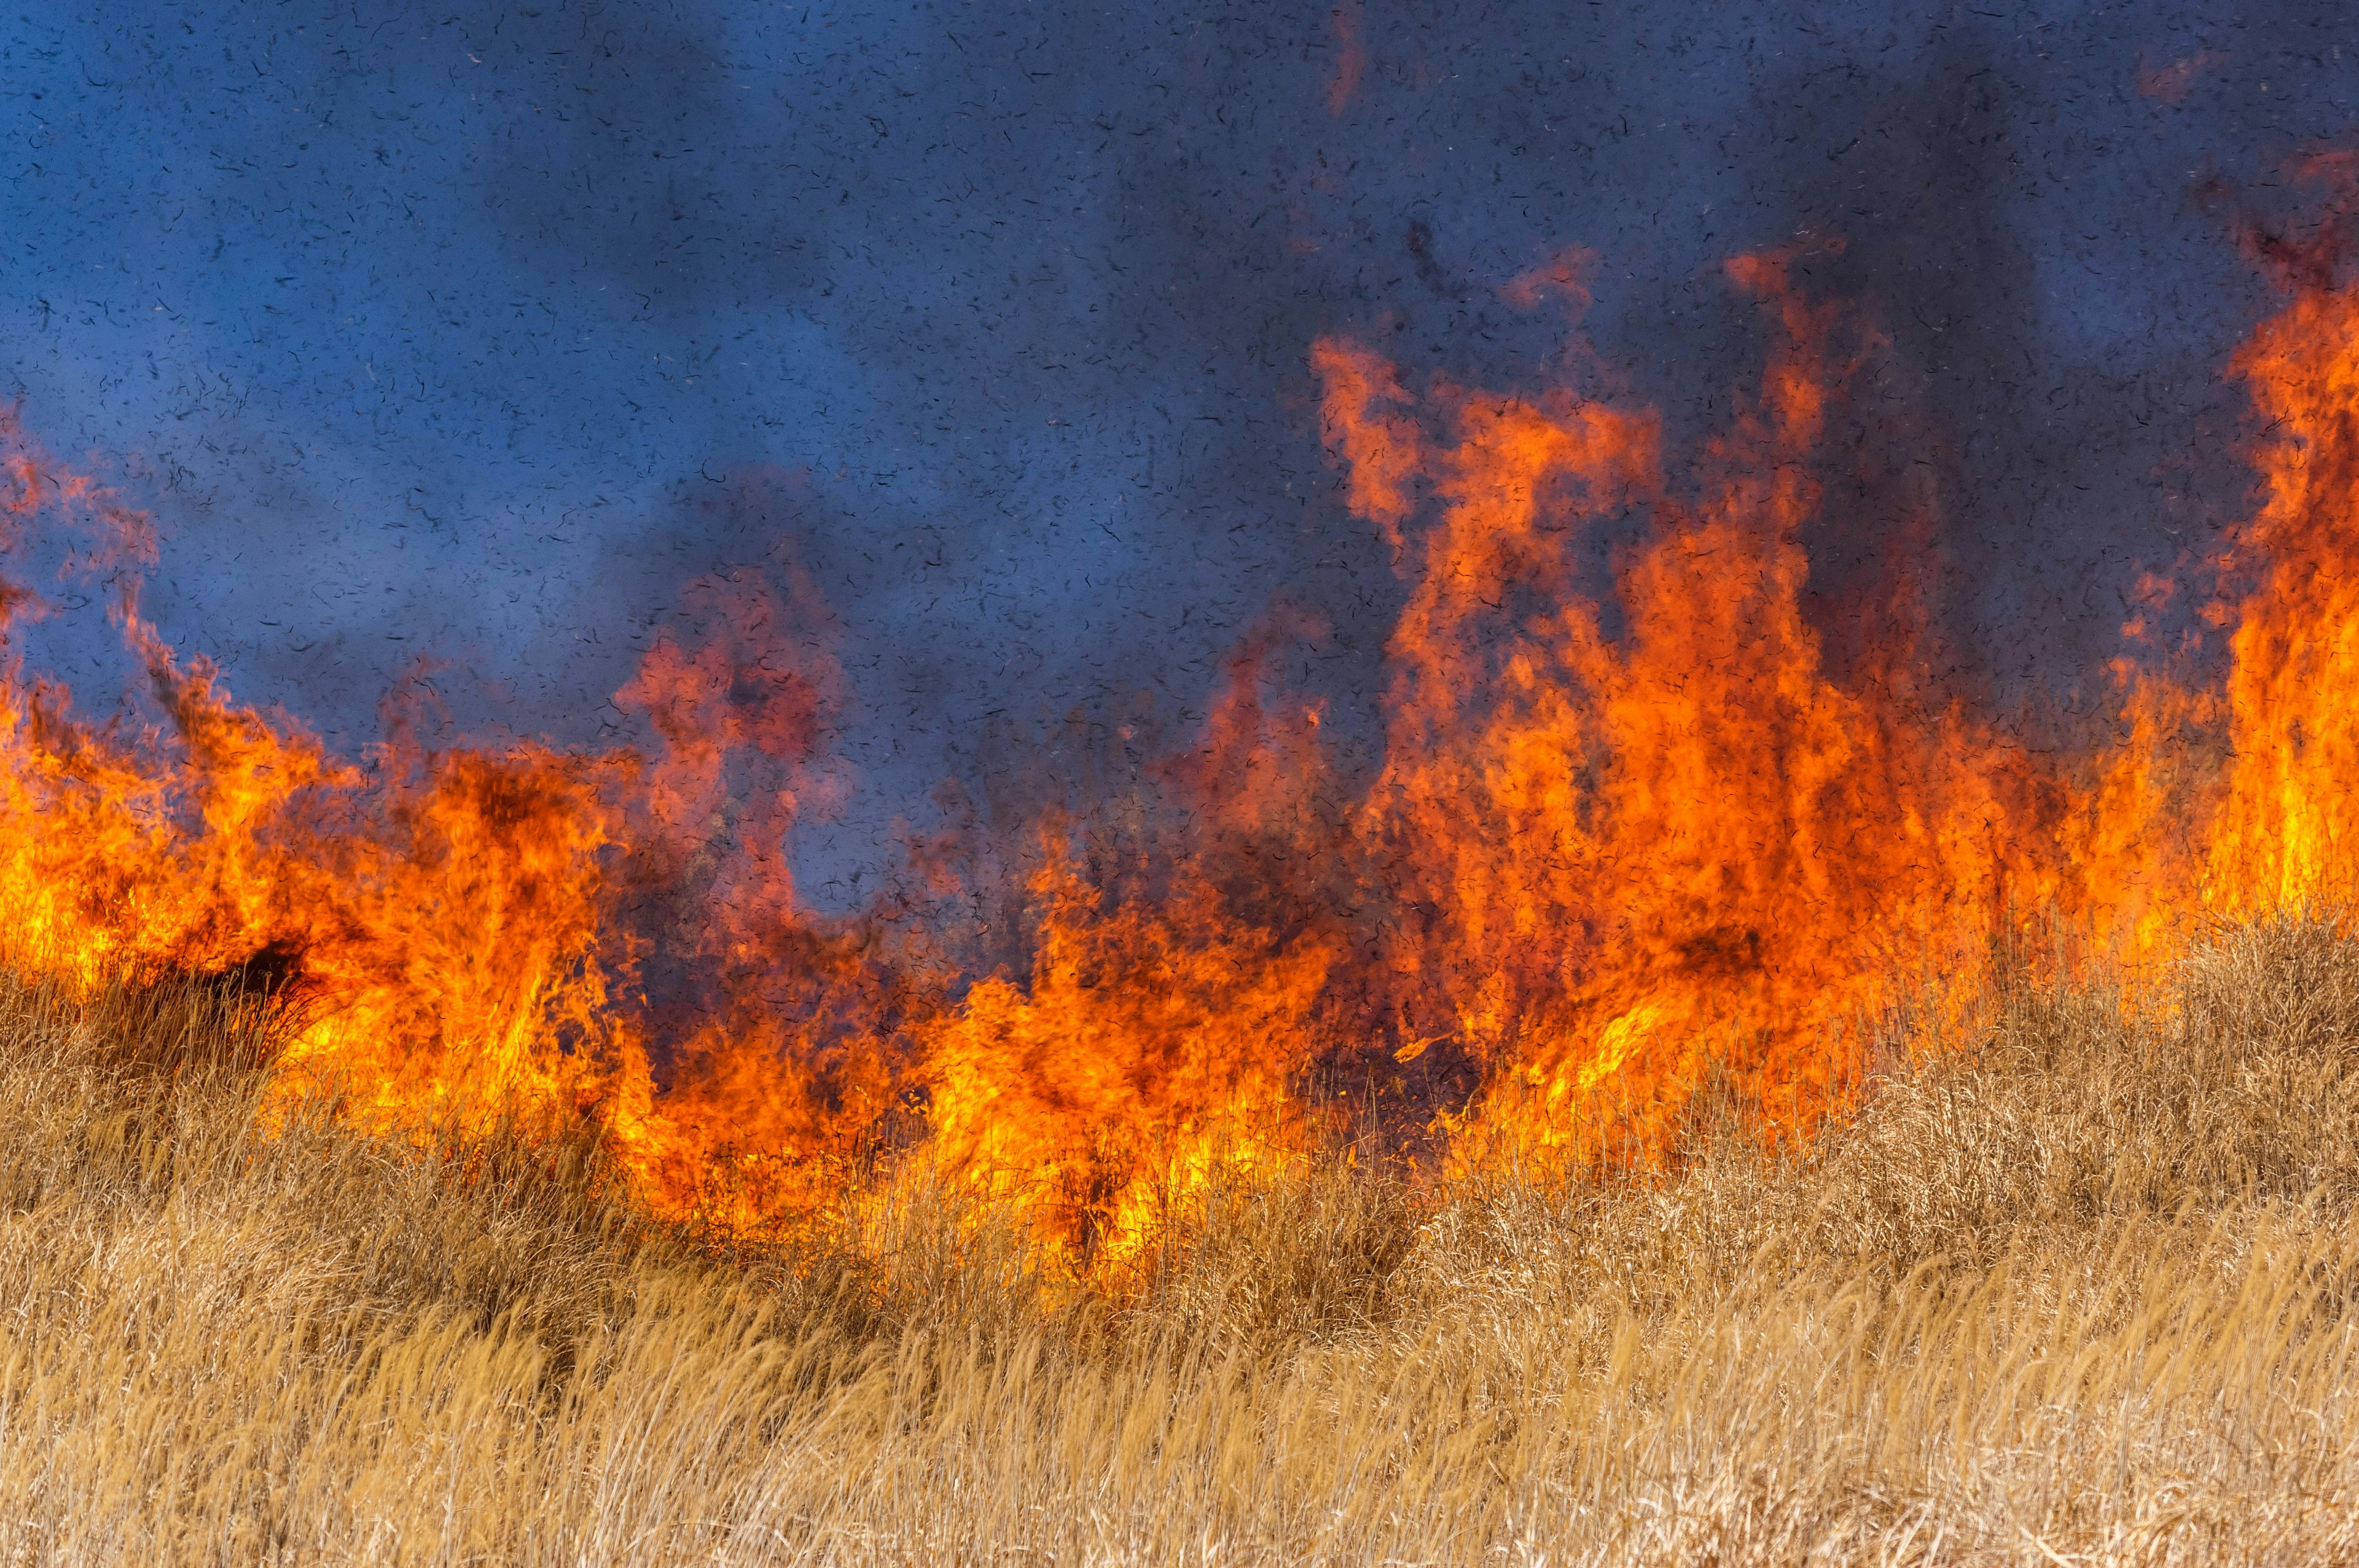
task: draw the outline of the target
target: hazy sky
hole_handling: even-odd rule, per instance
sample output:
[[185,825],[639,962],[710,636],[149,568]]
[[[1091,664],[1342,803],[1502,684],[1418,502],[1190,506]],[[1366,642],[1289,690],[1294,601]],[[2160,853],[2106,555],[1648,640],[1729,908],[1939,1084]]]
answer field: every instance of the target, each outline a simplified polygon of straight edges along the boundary
[[170,637],[218,658],[241,698],[285,704],[348,749],[407,660],[440,656],[456,708],[571,741],[617,719],[605,702],[690,578],[739,562],[799,562],[830,599],[857,701],[843,741],[860,784],[844,820],[806,851],[838,870],[971,753],[985,718],[1042,719],[1151,688],[1174,717],[1201,707],[1223,648],[1279,593],[1325,611],[1336,631],[1308,675],[1349,711],[1368,699],[1398,587],[1368,530],[1343,514],[1318,443],[1308,344],[1339,330],[1383,342],[1410,371],[1506,389],[1546,381],[1565,321],[1504,304],[1498,286],[1570,244],[1599,253],[1590,338],[1675,433],[1708,427],[1763,342],[1718,264],[1807,232],[1847,240],[1827,287],[1875,314],[1923,385],[1958,616],[1995,676],[2060,681],[2101,655],[2136,570],[2163,565],[2236,505],[2236,399],[2219,380],[2223,357],[2272,298],[2191,190],[2212,175],[2265,189],[2292,154],[2359,130],[2359,35],[2334,3],[2221,7],[1276,4],[1215,8],[723,4],[16,4],[0,23],[0,106],[7,116],[0,384],[53,450],[96,465],[156,510],[167,544],[150,603]]

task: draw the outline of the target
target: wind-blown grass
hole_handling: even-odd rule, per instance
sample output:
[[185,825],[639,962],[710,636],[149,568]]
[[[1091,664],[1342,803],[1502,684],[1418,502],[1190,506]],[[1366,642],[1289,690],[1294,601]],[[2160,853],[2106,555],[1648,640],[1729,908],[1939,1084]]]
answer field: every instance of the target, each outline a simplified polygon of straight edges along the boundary
[[842,1239],[747,1255],[636,1219],[588,1138],[386,1143],[268,1096],[263,1018],[200,988],[79,1003],[21,986],[0,994],[0,1551],[7,1563],[603,1563],[2351,1562],[2359,1550],[2359,948],[2327,922],[2287,920],[2223,935],[2133,1013],[2105,989],[2010,981],[1809,1152],[1772,1157],[1729,1126],[1701,1125],[1687,1162],[1660,1180],[1546,1190],[1506,1178],[1441,1189],[1330,1165],[1217,1195],[1202,1219],[1167,1237],[1116,1297],[1066,1290],[1027,1265],[1014,1229],[914,1189]]

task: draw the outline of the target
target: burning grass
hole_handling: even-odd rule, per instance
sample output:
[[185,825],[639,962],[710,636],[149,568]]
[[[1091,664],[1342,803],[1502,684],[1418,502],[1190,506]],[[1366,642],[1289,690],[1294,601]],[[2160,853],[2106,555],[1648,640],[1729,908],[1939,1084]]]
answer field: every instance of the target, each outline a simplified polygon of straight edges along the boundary
[[[503,1115],[598,1141],[639,1206],[754,1245],[873,1231],[900,1168],[929,1170],[959,1205],[1021,1222],[1060,1274],[1137,1275],[1228,1188],[1282,1189],[1379,1096],[1381,1138],[1462,1181],[1668,1171],[1705,1093],[1734,1095],[1772,1141],[1798,1145],[1851,1113],[1870,1065],[1859,1020],[1890,1012],[1917,970],[1974,978],[1987,943],[2022,940],[2021,910],[2048,909],[2100,957],[2152,968],[2210,922],[2359,893],[2342,849],[2359,839],[2359,284],[2310,276],[2223,366],[2253,402],[2254,509],[2206,555],[2145,576],[2093,708],[2000,714],[1952,651],[1920,582],[1936,567],[1939,511],[1878,392],[1891,350],[1868,302],[1825,298],[1814,275],[1834,240],[1729,258],[1725,280],[1754,305],[1765,361],[1711,433],[1681,440],[1572,340],[1559,384],[1507,395],[1411,373],[1348,336],[1320,340],[1306,365],[1343,498],[1402,579],[1381,694],[1356,740],[1333,739],[1322,698],[1281,676],[1282,650],[1319,635],[1318,616],[1278,597],[1240,642],[1192,732],[1149,741],[1127,720],[1104,726],[1103,770],[1034,794],[1015,769],[980,768],[981,808],[947,784],[939,832],[907,838],[862,908],[822,914],[797,892],[795,831],[850,787],[835,742],[853,691],[821,596],[782,561],[695,580],[613,697],[614,746],[442,733],[425,672],[388,699],[382,740],[342,760],[290,716],[239,705],[204,657],[180,654],[139,608],[158,541],[147,517],[0,419],[0,903],[9,960],[71,995],[121,974],[274,981],[303,1009],[278,1057],[282,1099],[336,1086],[354,1120],[401,1136],[487,1135]],[[126,702],[88,712],[34,661],[49,568],[103,600],[136,679]],[[1828,527],[1880,540],[1876,575],[1836,594],[1808,548]],[[2335,223],[2359,222],[2359,189],[2343,182]]]
[[[245,708],[140,611],[158,538],[145,515],[0,419],[0,1536],[24,1560],[220,1562],[2239,1560],[2353,1559],[2352,1206],[2359,958],[2349,919],[2270,915],[2359,894],[2359,284],[2304,273],[2225,367],[2253,402],[2254,509],[2207,555],[2143,577],[2094,711],[2002,720],[1951,654],[1922,591],[1940,505],[1869,405],[1889,345],[1864,304],[1820,297],[1810,247],[1731,258],[1727,282],[1756,305],[1767,360],[1715,433],[1684,443],[1572,345],[1562,385],[1511,395],[1411,374],[1351,338],[1322,339],[1308,364],[1343,496],[1402,579],[1375,730],[1353,753],[1276,667],[1317,617],[1277,601],[1241,643],[1194,733],[1149,743],[1062,793],[986,769],[983,808],[950,792],[861,911],[822,916],[797,893],[793,833],[848,787],[832,746],[852,693],[820,595],[783,565],[701,579],[612,699],[630,742],[599,750],[434,735],[427,676],[388,699],[383,741],[346,762],[287,715]],[[89,714],[32,660],[47,568],[102,595],[136,678],[129,701]],[[1833,522],[1890,535],[1879,575],[1813,611],[1809,540]],[[2046,909],[2079,951],[2027,963],[2026,909]],[[2328,162],[2340,228],[2359,222],[2359,188]]]
[[2135,1008],[2104,985],[2055,983],[2010,967],[1941,1031],[1895,1050],[1855,1118],[1803,1150],[1767,1155],[1729,1096],[1698,1095],[1671,1162],[1645,1180],[1538,1184],[1506,1172],[1422,1183],[1386,1164],[1314,1157],[1241,1176],[1215,1162],[1210,1200],[1132,1255],[1118,1281],[1060,1286],[1022,1217],[975,1211],[972,1194],[903,1184],[846,1230],[757,1248],[648,1217],[596,1141],[495,1130],[444,1139],[373,1140],[333,1105],[288,1100],[266,1070],[273,1021],[212,986],[67,998],[55,984],[13,984],[0,1003],[0,1550],[8,1561],[222,1563],[1250,1562],[2350,1562],[2359,1536],[2359,945],[2332,921],[2280,919],[2226,932],[2192,952]]

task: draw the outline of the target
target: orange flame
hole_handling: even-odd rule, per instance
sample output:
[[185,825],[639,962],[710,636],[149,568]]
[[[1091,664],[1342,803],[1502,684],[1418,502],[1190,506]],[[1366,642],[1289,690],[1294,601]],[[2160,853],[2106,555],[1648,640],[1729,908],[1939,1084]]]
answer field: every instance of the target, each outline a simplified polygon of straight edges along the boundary
[[2359,838],[2359,291],[2307,291],[2257,331],[2234,362],[2275,434],[2255,452],[2267,499],[2241,541],[2261,562],[2259,579],[2236,613],[2227,697],[2234,769],[2211,838],[2205,891],[2212,906],[2234,914],[2353,892],[2349,854]]
[[[1452,1033],[1492,1069],[1462,1136],[1593,1160],[1605,1145],[1651,1158],[1711,1059],[1745,1075],[1774,1125],[1799,1132],[1826,1114],[1847,1071],[1843,1026],[1883,1003],[1895,976],[1988,927],[2008,904],[2071,896],[2058,852],[2065,795],[1961,708],[1908,701],[1908,647],[1887,647],[1874,684],[1836,686],[1799,605],[1808,568],[1797,531],[1820,501],[1808,464],[1846,369],[1827,360],[1833,312],[1804,304],[1787,278],[1788,256],[1739,257],[1729,276],[1775,308],[1782,333],[1760,396],[1703,455],[1688,487],[1666,481],[1654,417],[1569,400],[1500,399],[1439,385],[1431,395],[1452,438],[1425,446],[1386,368],[1344,344],[1321,345],[1329,429],[1355,473],[1353,501],[1391,535],[1405,520],[1409,479],[1423,477],[1440,501],[1395,638],[1388,760],[1368,808],[1370,830],[1394,847],[1386,863],[1431,914],[1397,943],[1395,965],[1430,992],[1431,1026]],[[1573,573],[1580,529],[1632,507],[1652,514],[1651,531],[1617,563],[1618,635],[1609,636]]]
[[[842,793],[828,745],[848,696],[816,591],[740,570],[688,586],[689,630],[660,636],[614,701],[647,730],[645,752],[424,747],[405,730],[350,766],[288,719],[235,706],[206,660],[181,661],[137,611],[137,574],[157,554],[146,518],[0,423],[0,555],[69,540],[66,571],[109,586],[114,620],[147,680],[150,721],[82,719],[60,685],[27,671],[17,628],[49,611],[30,587],[0,580],[0,872],[10,961],[81,985],[166,972],[284,984],[301,1005],[285,1083],[349,1085],[355,1112],[396,1127],[516,1113],[601,1128],[657,1209],[742,1231],[830,1220],[909,1160],[1032,1214],[1041,1240],[1100,1265],[1131,1256],[1222,1173],[1300,1159],[1325,1124],[1316,1082],[1386,1072],[1458,1168],[1509,1158],[1560,1170],[1666,1158],[1690,1098],[1715,1072],[1749,1095],[1774,1137],[1802,1137],[1844,1106],[1863,1070],[1861,1021],[2041,910],[2146,956],[2192,918],[2348,893],[2359,804],[2359,290],[2289,268],[2298,297],[2234,361],[2270,432],[2253,452],[2267,500],[2236,541],[2249,587],[2205,611],[2232,627],[2221,681],[2201,679],[2200,633],[2151,667],[2175,581],[2147,575],[2101,734],[2030,748],[1935,675],[1929,619],[1898,576],[1833,654],[1806,609],[1808,526],[1824,512],[1852,385],[1885,345],[1843,308],[1810,299],[1799,251],[1735,258],[1726,272],[1772,323],[1768,365],[1723,432],[1690,455],[1669,452],[1655,413],[1559,392],[1504,397],[1436,380],[1417,392],[1369,348],[1331,338],[1310,356],[1348,506],[1375,528],[1407,587],[1390,641],[1383,757],[1358,788],[1328,754],[1321,707],[1277,689],[1271,662],[1319,624],[1281,606],[1243,643],[1201,732],[1143,775],[1166,805],[1111,827],[1058,815],[995,828],[1021,871],[1027,961],[981,974],[922,921],[819,917],[797,898],[788,836]],[[1519,303],[1582,297],[1577,252],[1509,287]],[[920,857],[927,897],[958,891],[948,841]],[[1612,538],[1610,581],[1584,564]]]

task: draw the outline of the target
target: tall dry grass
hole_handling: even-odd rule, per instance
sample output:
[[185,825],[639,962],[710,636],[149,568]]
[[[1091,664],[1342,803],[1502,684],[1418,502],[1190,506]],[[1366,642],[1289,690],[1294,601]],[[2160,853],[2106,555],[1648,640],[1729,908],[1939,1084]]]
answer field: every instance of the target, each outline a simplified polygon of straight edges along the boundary
[[1772,1159],[1729,1124],[1702,1125],[1686,1167],[1659,1183],[1548,1191],[1506,1180],[1429,1194],[1383,1175],[1326,1167],[1218,1196],[1201,1222],[1168,1236],[1119,1300],[1061,1291],[1027,1265],[1014,1233],[911,1190],[835,1246],[736,1257],[634,1220],[589,1144],[495,1138],[415,1150],[370,1141],[321,1111],[274,1111],[263,1089],[261,1022],[202,990],[114,996],[80,1008],[23,987],[0,993],[0,1552],[10,1563],[2288,1563],[2359,1561],[2359,948],[2324,923],[2287,920],[2223,936],[2131,1018],[2112,993],[2007,979],[1962,1036],[1895,1070],[1856,1120],[1804,1155]]

